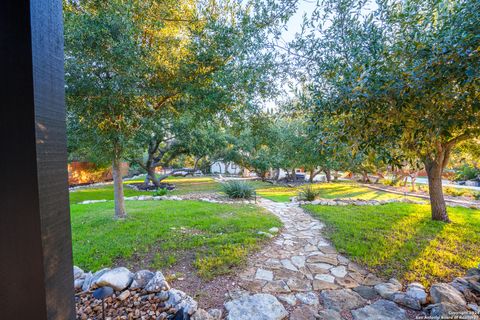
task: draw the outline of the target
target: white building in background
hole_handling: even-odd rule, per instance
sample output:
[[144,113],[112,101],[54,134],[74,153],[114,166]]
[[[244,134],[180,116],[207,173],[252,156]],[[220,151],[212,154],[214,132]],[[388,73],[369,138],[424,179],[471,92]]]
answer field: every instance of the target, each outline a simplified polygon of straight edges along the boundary
[[212,174],[223,174],[238,175],[242,175],[243,173],[243,169],[238,165],[232,162],[228,162],[226,163],[221,161],[217,161],[213,163],[212,164],[210,170]]

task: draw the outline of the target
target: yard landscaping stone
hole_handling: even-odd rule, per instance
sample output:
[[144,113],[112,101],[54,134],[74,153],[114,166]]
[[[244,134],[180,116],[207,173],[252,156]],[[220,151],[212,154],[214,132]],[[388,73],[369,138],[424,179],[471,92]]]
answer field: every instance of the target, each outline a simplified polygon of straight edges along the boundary
[[386,283],[382,283],[375,285],[375,289],[380,296],[386,299],[392,299],[393,295],[398,292],[402,289],[402,285],[395,280],[393,282],[392,279],[390,281]]
[[377,293],[375,289],[369,286],[360,285],[352,289],[365,299],[370,300],[374,299],[374,298],[378,297]]
[[307,305],[311,305],[315,306],[319,304],[319,299],[317,295],[313,292],[309,291],[311,292],[303,293],[297,293],[295,296],[300,302]]
[[406,294],[411,297],[419,301],[420,304],[426,304],[427,300],[427,294],[425,290],[424,286],[419,283],[412,283],[407,286]]
[[321,298],[325,307],[340,312],[344,310],[351,310],[365,305],[368,302],[357,293],[349,289],[339,289],[337,290],[326,290],[321,292]]
[[96,286],[101,287],[107,286],[112,288],[117,291],[121,291],[128,287],[132,283],[133,275],[128,269],[123,267],[119,267],[108,271],[102,274],[96,281]]
[[398,292],[400,293],[396,293],[393,295],[391,300],[398,304],[409,308],[415,310],[421,310],[421,305],[419,300],[412,297],[402,292]]
[[281,320],[287,317],[288,313],[284,307],[273,295],[267,294],[257,294],[240,297],[242,298],[235,299],[225,303],[225,307],[228,313],[227,320],[250,320],[254,319],[263,320]]
[[347,275],[347,271],[345,267],[343,266],[340,266],[330,269],[330,273],[334,276],[338,278],[342,278],[346,276]]
[[273,281],[273,272],[271,271],[259,268],[256,273],[255,278],[259,280]]
[[401,320],[408,319],[406,311],[400,308],[393,302],[386,300],[379,300],[374,303],[365,307],[358,309],[352,311],[353,318],[356,320],[363,320],[367,319],[372,320],[383,320],[390,319]]
[[461,293],[451,285],[444,283],[438,283],[433,285],[430,289],[430,293],[431,297],[433,303],[449,303],[459,305],[466,305],[465,299]]
[[359,285],[356,281],[349,277],[344,277],[342,278],[338,277],[340,278],[335,278],[335,283],[345,288],[354,288],[358,286]]
[[[452,314],[465,313],[465,315],[468,311],[468,310],[465,305],[460,305],[446,302],[442,302],[444,303],[433,304],[427,307],[426,309],[429,313],[430,317],[436,317],[440,319],[447,319],[452,318]],[[470,314],[471,318],[464,318],[467,319],[471,319],[475,320],[475,315],[472,313]]]
[[327,320],[340,320],[342,319],[341,315],[337,311],[330,309],[325,309],[327,310],[322,310],[318,312],[318,319]]
[[153,278],[154,274],[154,273],[148,270],[141,270],[137,272],[134,275],[132,283],[130,287],[133,289],[142,288],[144,288],[147,283]]
[[319,280],[330,283],[335,283],[335,277],[331,275],[327,274],[317,274],[315,277],[316,280]]
[[169,289],[169,286],[164,276],[161,271],[157,271],[147,284],[146,284],[144,288],[147,292],[154,293],[162,291],[165,291]]
[[316,308],[310,306],[304,305],[305,306],[300,306],[296,308],[292,311],[290,315],[289,320],[314,320],[318,319],[318,314],[316,310]]
[[73,267],[74,280],[80,279],[84,279],[85,277],[85,272],[80,268],[76,266]]
[[277,295],[278,300],[279,300],[286,303],[291,306],[295,306],[297,303],[297,299],[295,295],[293,294],[279,294],[281,295]]
[[[96,286],[115,285],[114,292],[112,296],[105,298],[105,305],[106,319],[175,319],[220,320],[222,316],[221,310],[212,310],[208,311],[198,308],[198,303],[191,297],[182,291],[170,288],[160,271],[153,273],[147,270],[138,271],[135,275],[152,275],[150,281],[143,287],[140,283],[138,288],[131,288],[131,284],[134,276],[128,269],[121,267],[113,269],[103,269],[93,274],[90,272],[85,274],[85,279],[92,283],[84,292],[77,288],[77,293],[75,298],[77,319],[102,319],[102,301],[94,298],[91,291],[94,282]],[[146,290],[147,286],[155,291],[160,287],[159,293],[154,293],[150,290]],[[125,283],[129,284],[124,287]]]

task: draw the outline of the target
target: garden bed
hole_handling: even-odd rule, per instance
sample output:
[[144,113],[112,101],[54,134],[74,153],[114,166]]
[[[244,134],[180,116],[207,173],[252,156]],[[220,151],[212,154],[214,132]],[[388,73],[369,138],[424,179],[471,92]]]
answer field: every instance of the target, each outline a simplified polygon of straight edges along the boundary
[[176,185],[169,183],[162,183],[158,186],[150,184],[149,185],[145,185],[145,183],[128,183],[130,184],[126,184],[126,186],[135,190],[142,191],[155,191],[159,189],[165,189],[169,191],[176,189]]

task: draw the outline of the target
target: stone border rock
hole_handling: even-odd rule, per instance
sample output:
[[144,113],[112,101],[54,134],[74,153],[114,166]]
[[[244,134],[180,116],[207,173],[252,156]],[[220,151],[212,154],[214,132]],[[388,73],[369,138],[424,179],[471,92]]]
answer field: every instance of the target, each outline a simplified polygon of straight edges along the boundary
[[[380,283],[374,286],[377,293],[384,299],[389,300],[403,307],[423,312],[427,316],[443,319],[455,318],[453,314],[458,314],[456,319],[480,319],[480,264],[478,268],[468,269],[466,277],[455,278],[451,283],[435,283],[430,288],[429,293],[427,293],[423,285],[415,282],[408,284],[405,291],[402,291],[402,286],[396,279],[391,279],[385,283]],[[464,317],[458,317],[461,313]]]
[[392,203],[404,203],[421,204],[425,204],[425,201],[417,201],[409,199],[399,199],[377,200],[372,200],[350,199],[319,199],[311,201],[306,201],[300,200],[296,197],[290,198],[291,203],[301,205],[305,205],[310,204],[315,205],[338,206],[354,205],[357,206],[378,205],[382,205]]
[[222,316],[222,311],[218,309],[204,310],[198,307],[198,303],[184,292],[171,288],[161,271],[152,272],[148,270],[141,270],[135,273],[131,272],[126,268],[120,267],[112,269],[106,268],[93,273],[84,271],[74,265],[73,269],[75,290],[79,291],[76,298],[77,319],[89,319],[100,315],[102,302],[94,299],[91,291],[101,287],[109,287],[115,290],[114,296],[107,298],[107,314],[113,313],[117,316],[125,316],[125,319],[140,318],[170,319],[174,317],[180,319],[205,320],[220,320]]
[[[391,203],[400,203],[423,204],[427,204],[427,201],[418,200],[414,200],[406,198],[395,199],[381,200],[373,200],[351,199],[319,199],[312,201],[308,201],[298,200],[298,196],[290,198],[291,203],[299,205],[305,205],[310,204],[315,205],[338,206],[354,205],[357,206],[368,206],[383,205]],[[461,207],[475,209],[480,209],[480,206],[455,203],[450,202],[446,202],[446,205],[450,207]]]
[[[238,200],[221,200],[213,199],[208,197],[196,198],[189,198],[188,196],[184,197],[176,196],[159,196],[141,195],[139,196],[125,197],[125,201],[159,201],[163,200],[178,201],[188,200],[205,202],[223,204],[255,204],[255,200],[244,200],[246,199]],[[114,200],[110,200],[103,199],[99,200],[86,200],[76,204],[86,204],[99,203],[112,201]]]

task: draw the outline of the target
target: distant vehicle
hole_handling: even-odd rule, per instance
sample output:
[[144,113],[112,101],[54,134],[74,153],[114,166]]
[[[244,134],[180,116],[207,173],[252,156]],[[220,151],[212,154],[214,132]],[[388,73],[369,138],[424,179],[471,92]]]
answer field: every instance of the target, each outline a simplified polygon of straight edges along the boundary
[[296,172],[295,174],[297,181],[298,179],[302,180],[306,180],[305,179],[306,174],[302,172]]
[[188,175],[194,174],[192,169],[185,168],[181,168],[183,169],[173,170],[174,171],[170,174],[173,176],[179,176],[186,177]]

